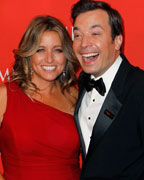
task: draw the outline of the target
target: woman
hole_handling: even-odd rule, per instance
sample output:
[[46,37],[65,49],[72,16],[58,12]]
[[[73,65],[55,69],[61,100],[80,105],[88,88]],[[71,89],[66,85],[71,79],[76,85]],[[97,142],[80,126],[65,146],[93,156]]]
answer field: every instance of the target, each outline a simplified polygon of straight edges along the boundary
[[0,149],[4,171],[3,177],[0,179],[13,180],[39,180],[78,180],[80,175],[79,160],[79,152],[80,144],[73,118],[74,107],[77,97],[77,91],[75,87],[76,79],[75,75],[77,67],[76,60],[72,50],[72,41],[67,31],[62,23],[56,18],[49,16],[38,16],[32,20],[20,42],[18,50],[14,50],[15,56],[15,63],[13,67],[14,71],[12,75],[11,82],[4,84],[0,86],[0,119],[1,123],[0,134]]

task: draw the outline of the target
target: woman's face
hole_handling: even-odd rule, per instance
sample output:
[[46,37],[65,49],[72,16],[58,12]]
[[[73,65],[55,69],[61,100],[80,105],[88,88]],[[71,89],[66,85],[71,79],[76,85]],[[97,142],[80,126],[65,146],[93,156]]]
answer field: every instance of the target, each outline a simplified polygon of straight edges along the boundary
[[32,76],[32,82],[33,82],[37,85],[43,84],[44,83],[51,82],[55,81],[58,76],[62,73],[65,67],[66,63],[66,59],[63,51],[62,44],[60,37],[58,33],[54,31],[45,31],[42,36],[41,38],[39,47],[35,54],[32,57],[31,62],[33,71]]

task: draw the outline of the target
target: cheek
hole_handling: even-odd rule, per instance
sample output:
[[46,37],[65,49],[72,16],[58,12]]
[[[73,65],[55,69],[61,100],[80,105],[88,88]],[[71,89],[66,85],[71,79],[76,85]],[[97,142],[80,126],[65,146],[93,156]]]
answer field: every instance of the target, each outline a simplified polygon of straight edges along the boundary
[[44,57],[39,56],[41,55],[36,55],[36,54],[32,56],[31,61],[32,65],[35,64],[39,64],[43,58]]
[[33,65],[38,64],[37,59],[38,58],[32,57],[31,62],[32,67]]
[[78,48],[80,43],[78,42],[80,41],[75,41],[74,39],[73,44],[73,49],[76,54],[76,52]]
[[108,45],[106,45],[106,41],[105,41],[101,38],[98,39],[93,41],[93,44],[95,44],[97,48],[101,50],[102,49],[106,49],[104,48]]
[[55,60],[59,65],[64,66],[65,66],[66,63],[66,59],[64,55],[55,55]]

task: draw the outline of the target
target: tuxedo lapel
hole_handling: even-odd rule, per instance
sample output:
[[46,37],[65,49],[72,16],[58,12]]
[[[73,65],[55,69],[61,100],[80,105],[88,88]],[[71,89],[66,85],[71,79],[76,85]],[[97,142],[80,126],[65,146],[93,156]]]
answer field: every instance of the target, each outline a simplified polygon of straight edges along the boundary
[[83,90],[79,95],[79,97],[77,103],[76,108],[74,113],[75,121],[79,135],[80,141],[81,142],[82,152],[83,160],[85,160],[86,154],[85,145],[83,137],[81,130],[80,123],[79,124],[78,114],[79,108],[81,104],[81,102],[86,91],[84,88]]
[[92,134],[90,144],[88,151],[88,155],[91,154],[94,149],[98,144],[101,140],[101,139],[112,123],[116,118],[120,110],[122,105],[120,101],[117,98],[114,93],[112,89],[111,89],[108,94],[100,112],[96,121],[95,125],[94,125]]

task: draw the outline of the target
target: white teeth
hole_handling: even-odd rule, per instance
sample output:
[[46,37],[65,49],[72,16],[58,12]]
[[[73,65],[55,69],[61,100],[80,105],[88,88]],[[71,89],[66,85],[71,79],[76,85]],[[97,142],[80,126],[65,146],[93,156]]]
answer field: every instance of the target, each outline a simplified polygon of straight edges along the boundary
[[92,53],[90,54],[83,54],[82,56],[86,57],[86,58],[94,56],[97,56],[99,54],[97,53]]
[[57,67],[55,66],[42,66],[43,69],[48,71],[53,70]]

